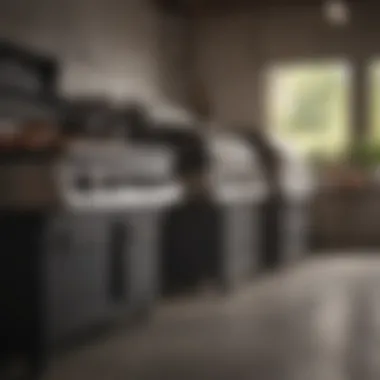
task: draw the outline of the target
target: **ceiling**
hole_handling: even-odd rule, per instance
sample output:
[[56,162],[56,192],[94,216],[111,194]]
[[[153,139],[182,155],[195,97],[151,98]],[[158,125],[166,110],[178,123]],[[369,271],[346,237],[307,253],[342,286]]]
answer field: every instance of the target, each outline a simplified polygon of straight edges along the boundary
[[[166,10],[176,12],[180,12],[186,10],[193,12],[198,12],[202,13],[207,12],[227,12],[242,9],[251,9],[256,10],[268,7],[300,6],[312,6],[321,5],[327,0],[155,0],[159,5]],[[377,0],[342,0],[348,3],[365,3]]]

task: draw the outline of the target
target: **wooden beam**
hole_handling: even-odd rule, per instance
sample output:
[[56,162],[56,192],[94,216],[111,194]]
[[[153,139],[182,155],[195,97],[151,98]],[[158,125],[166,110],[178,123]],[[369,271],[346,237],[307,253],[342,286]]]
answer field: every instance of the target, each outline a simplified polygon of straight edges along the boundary
[[182,12],[183,7],[182,0],[152,0],[153,5],[164,12],[171,13],[177,13],[175,14]]
[[[276,7],[276,8],[299,7],[318,6],[318,5],[322,6],[325,0],[155,0],[160,3],[165,4],[166,9],[170,9],[178,12],[187,11],[191,9],[198,14],[206,15],[207,14],[223,13],[246,10],[247,11],[259,11],[263,9]],[[349,4],[355,4],[363,6],[376,3],[376,0],[343,0]]]

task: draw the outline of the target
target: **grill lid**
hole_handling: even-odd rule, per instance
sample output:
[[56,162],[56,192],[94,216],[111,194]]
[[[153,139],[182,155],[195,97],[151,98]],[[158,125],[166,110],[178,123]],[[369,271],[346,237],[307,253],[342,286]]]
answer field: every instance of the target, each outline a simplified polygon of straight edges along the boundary
[[225,201],[250,200],[257,200],[261,199],[265,196],[266,186],[263,173],[256,156],[254,152],[246,141],[233,133],[224,131],[210,131],[204,136],[210,153],[209,184],[211,192],[218,198]]
[[315,181],[311,169],[307,163],[305,157],[288,143],[281,141],[275,140],[274,144],[279,152],[281,161],[280,180],[284,193],[289,198],[295,198],[295,199],[308,197],[312,193],[315,186]]

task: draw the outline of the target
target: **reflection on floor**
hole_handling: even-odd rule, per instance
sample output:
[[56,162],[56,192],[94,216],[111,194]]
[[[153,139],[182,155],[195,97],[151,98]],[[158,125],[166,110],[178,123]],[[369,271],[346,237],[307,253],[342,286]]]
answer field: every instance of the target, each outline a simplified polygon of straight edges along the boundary
[[221,380],[376,380],[380,379],[380,257],[363,258],[351,257],[310,261],[290,270],[257,281],[250,287],[229,298],[206,296],[191,300],[183,300],[163,305],[148,326],[132,332],[120,332],[91,347],[83,348],[53,363],[46,377],[47,380]]

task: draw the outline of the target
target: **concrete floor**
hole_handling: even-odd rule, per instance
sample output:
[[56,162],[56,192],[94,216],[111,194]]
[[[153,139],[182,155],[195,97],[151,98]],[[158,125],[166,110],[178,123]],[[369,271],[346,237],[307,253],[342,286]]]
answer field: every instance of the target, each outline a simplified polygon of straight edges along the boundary
[[349,257],[309,261],[297,267],[257,281],[231,297],[224,298],[210,295],[163,304],[153,319],[148,325],[133,331],[120,331],[94,345],[83,347],[54,362],[46,376],[47,380],[217,380],[229,379],[244,380],[380,380],[380,258],[374,256],[362,258],[356,254]]

